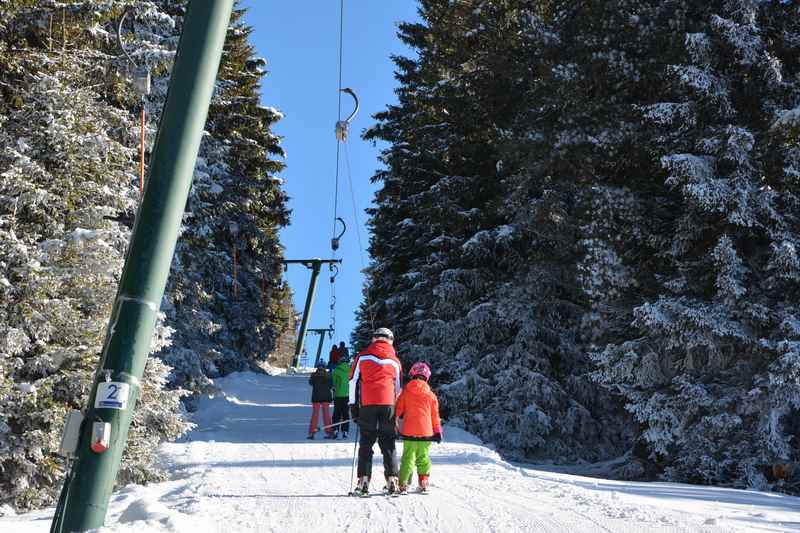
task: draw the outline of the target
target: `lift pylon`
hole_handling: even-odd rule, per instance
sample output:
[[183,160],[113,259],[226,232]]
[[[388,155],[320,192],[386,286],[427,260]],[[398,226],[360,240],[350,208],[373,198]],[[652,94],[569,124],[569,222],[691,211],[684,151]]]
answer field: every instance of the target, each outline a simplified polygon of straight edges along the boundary
[[323,329],[319,328],[312,328],[308,329],[308,333],[314,333],[318,334],[320,338],[318,346],[314,366],[320,365],[319,364],[324,343],[325,333],[332,335],[334,330],[331,328],[327,328]]
[[315,258],[313,259],[285,260],[281,261],[287,269],[289,264],[300,264],[312,270],[312,274],[300,328],[298,335],[292,366],[297,366],[301,354],[303,349],[311,311],[315,295],[318,278],[323,264],[342,264],[342,259],[325,259]]
[[114,486],[140,390],[143,375],[181,224],[229,24],[235,0],[193,1],[188,3],[168,90],[151,159],[150,172],[136,218],[94,381],[88,398],[73,465],[67,476],[51,527],[53,533],[83,532],[103,526],[110,495]]

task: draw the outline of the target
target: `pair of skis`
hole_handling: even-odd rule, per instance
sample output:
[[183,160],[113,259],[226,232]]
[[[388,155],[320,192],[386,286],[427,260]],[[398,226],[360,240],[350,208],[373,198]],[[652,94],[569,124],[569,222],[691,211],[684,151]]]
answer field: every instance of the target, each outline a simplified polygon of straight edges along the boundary
[[381,492],[371,493],[363,493],[356,490],[349,492],[348,496],[363,498],[368,498],[374,495],[379,495],[391,497],[395,497],[394,498],[411,494],[427,495],[429,491],[426,489],[417,488],[416,490],[412,491],[398,491],[390,493],[385,487]]

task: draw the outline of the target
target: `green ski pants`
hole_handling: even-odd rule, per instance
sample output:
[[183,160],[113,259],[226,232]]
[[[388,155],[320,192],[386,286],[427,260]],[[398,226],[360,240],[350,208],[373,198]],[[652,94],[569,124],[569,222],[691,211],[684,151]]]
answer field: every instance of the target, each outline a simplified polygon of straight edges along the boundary
[[409,484],[413,473],[414,466],[416,466],[418,474],[425,475],[429,475],[432,464],[429,455],[429,450],[432,443],[429,441],[419,441],[405,440],[403,443],[403,452],[400,469],[399,480],[401,484]]

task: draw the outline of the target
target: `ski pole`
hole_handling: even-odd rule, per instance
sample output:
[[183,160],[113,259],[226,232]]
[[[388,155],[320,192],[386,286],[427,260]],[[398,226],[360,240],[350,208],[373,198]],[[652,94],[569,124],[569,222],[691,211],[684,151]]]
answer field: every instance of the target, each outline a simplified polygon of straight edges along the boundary
[[351,422],[355,422],[359,419],[355,418],[353,418],[340,422],[328,425],[322,427],[323,430],[326,429],[337,426],[347,424]]
[[350,488],[348,494],[351,495],[353,494],[353,477],[355,469],[357,453],[357,447],[359,439],[358,434],[359,436],[359,428],[360,427],[356,426],[355,437],[354,442],[353,461],[351,469],[350,484]]

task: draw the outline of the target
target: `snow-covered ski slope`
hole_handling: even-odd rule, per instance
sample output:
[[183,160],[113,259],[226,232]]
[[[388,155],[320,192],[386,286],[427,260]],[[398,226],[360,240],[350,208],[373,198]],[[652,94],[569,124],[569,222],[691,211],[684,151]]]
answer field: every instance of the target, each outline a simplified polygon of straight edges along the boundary
[[[602,480],[556,473],[509,464],[471,435],[446,425],[444,444],[434,445],[430,495],[411,494],[397,498],[376,495],[366,500],[347,496],[354,449],[352,441],[305,440],[310,411],[307,375],[266,376],[253,373],[238,373],[216,381],[223,393],[201,401],[196,418],[197,427],[183,442],[163,445],[162,453],[173,480],[148,486],[127,486],[113,495],[107,525],[101,532],[261,533],[268,532],[499,532],[584,533],[607,532],[719,532],[800,531],[800,499],[767,493],[665,483],[637,483]],[[48,531],[52,510],[0,518],[1,533],[43,533]],[[383,486],[382,464],[377,448],[372,489],[378,493]]]

